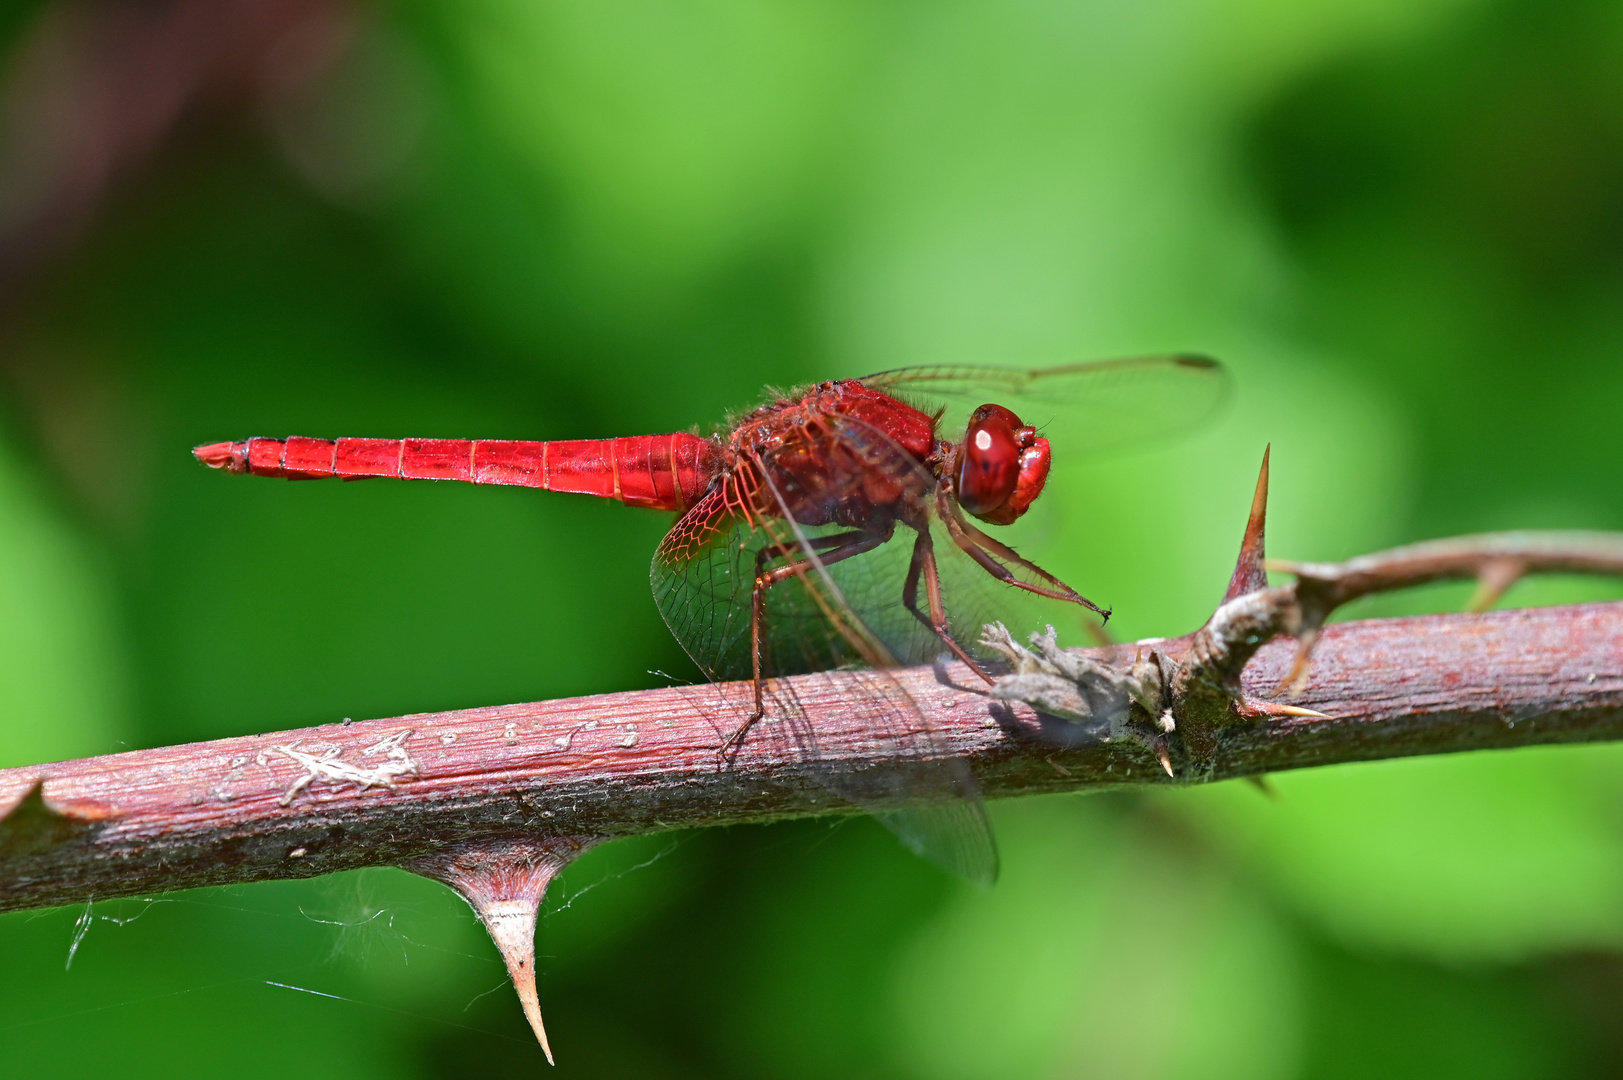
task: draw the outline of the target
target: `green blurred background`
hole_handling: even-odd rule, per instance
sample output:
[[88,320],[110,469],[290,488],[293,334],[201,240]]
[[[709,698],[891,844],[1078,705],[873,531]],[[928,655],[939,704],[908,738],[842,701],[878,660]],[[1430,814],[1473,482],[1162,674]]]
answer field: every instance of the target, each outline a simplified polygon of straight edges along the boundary
[[[1192,439],[1057,470],[1048,515],[1020,543],[1116,612],[1123,636],[1182,633],[1201,621],[1227,581],[1263,443],[1273,443],[1272,554],[1324,560],[1431,535],[1510,527],[1623,528],[1623,4],[1518,0],[1085,0],[474,0],[358,6],[346,0],[11,0],[0,27],[0,764],[13,765],[331,721],[636,688],[694,676],[654,610],[646,574],[663,515],[519,489],[233,482],[191,461],[192,444],[259,434],[581,437],[686,429],[755,403],[763,388],[928,361],[1032,364],[1183,348],[1223,356],[1238,378],[1233,408]],[[1004,880],[984,894],[908,857],[867,818],[648,837],[595,851],[564,877],[541,929],[543,1000],[562,1076],[1165,1077],[1614,1076],[1623,1041],[1623,750],[1603,745],[1394,762],[1278,776],[1273,800],[1246,786],[995,803]],[[0,1068],[14,1076],[477,1076],[544,1069],[483,930],[447,889],[396,870],[0,916]],[[1608,583],[1550,579],[1518,585],[1507,605],[1618,598]],[[1360,607],[1363,615],[1458,607],[1467,591],[1441,588]]]

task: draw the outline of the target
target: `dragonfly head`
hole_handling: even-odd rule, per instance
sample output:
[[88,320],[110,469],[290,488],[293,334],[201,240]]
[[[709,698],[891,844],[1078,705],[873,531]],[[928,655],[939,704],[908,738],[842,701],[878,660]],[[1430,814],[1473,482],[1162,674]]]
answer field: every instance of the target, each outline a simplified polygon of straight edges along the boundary
[[973,516],[993,524],[1009,524],[1025,513],[1044,486],[1051,462],[1049,441],[1037,436],[1035,428],[1025,424],[1009,408],[987,403],[974,411],[960,449],[955,493],[960,505]]

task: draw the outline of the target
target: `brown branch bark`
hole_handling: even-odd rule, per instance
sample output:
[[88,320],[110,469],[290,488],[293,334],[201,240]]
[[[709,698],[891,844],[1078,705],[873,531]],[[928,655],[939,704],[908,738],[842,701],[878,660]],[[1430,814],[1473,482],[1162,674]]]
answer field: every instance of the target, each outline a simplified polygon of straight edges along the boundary
[[[830,795],[790,744],[768,737],[747,741],[737,759],[724,764],[717,752],[749,687],[674,688],[358,722],[0,770],[0,808],[18,807],[0,834],[0,911],[206,885],[305,877],[364,866],[401,865],[471,841],[525,835],[604,837],[849,810]],[[1216,729],[1208,767],[1169,781],[1146,746],[1123,738],[1058,748],[1042,737],[1046,720],[1028,706],[989,698],[960,670],[906,669],[892,683],[841,672],[797,679],[796,692],[818,729],[821,767],[883,765],[891,755],[851,706],[851,695],[885,688],[911,696],[949,751],[970,763],[987,797],[1223,778],[1372,758],[1623,737],[1623,602],[1563,607],[1352,622],[1328,627],[1316,644],[1310,688],[1290,703],[1328,715],[1233,718]],[[1244,697],[1265,700],[1292,669],[1294,649],[1283,641],[1260,650],[1240,679]],[[319,760],[330,758],[395,785],[368,787],[325,774],[292,792],[312,771],[289,752]],[[381,777],[388,753],[365,751],[393,737],[417,770]],[[1082,650],[1107,664],[1127,662],[1139,646]],[[1155,644],[1170,656],[1187,655],[1193,636]]]

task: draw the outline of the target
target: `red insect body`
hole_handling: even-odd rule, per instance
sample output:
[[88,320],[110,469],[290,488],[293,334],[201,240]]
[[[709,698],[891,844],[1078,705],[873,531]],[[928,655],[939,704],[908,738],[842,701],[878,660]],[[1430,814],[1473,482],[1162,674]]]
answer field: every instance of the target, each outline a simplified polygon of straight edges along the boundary
[[[901,606],[955,654],[981,671],[949,631],[931,525],[939,521],[949,542],[995,578],[1026,591],[1101,609],[965,521],[962,511],[999,525],[1021,516],[1044,487],[1049,464],[1049,444],[1007,407],[985,404],[973,413],[962,444],[939,438],[939,414],[928,414],[859,379],[823,382],[753,411],[737,423],[724,442],[686,434],[543,442],[489,440],[260,438],[197,447],[196,457],[217,469],[293,479],[393,477],[514,485],[614,498],[627,504],[682,513],[655,556],[655,578],[683,579],[674,589],[715,591],[722,582],[753,581],[753,598],[746,601],[730,583],[728,605],[747,604],[758,711],[761,681],[763,596],[771,587],[876,549],[903,524],[916,534],[912,564],[900,592]],[[711,628],[731,616],[705,616],[690,629],[675,604],[713,604],[716,595],[677,601],[666,595],[661,609],[697,660],[711,674],[737,670],[736,645],[710,640]],[[893,662],[882,644],[859,631],[854,613],[837,614],[842,598],[825,596],[818,601],[844,641],[872,664]],[[716,552],[719,541],[740,526],[753,537],[734,545],[750,565],[702,573],[687,584],[687,569]],[[846,531],[810,536],[805,530],[825,527]],[[815,662],[834,661],[837,645]]]
[[377,477],[466,481],[481,484],[513,485],[612,498],[634,506],[683,512],[703,494],[723,465],[723,452],[715,441],[686,433],[596,440],[525,441],[491,440],[341,438],[335,441],[294,436],[284,440],[261,438],[198,447],[193,453],[206,464],[232,472],[300,480],[335,477],[349,480]]

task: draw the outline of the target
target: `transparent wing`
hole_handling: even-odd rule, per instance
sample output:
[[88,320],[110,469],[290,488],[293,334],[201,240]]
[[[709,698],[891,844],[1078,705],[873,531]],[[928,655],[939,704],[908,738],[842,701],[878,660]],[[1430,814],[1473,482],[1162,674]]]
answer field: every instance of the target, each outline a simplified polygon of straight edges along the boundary
[[897,811],[878,811],[873,816],[904,843],[913,852],[959,877],[988,887],[995,883],[999,867],[999,859],[986,811],[978,796],[965,795],[957,799],[946,800]]
[[[740,513],[734,494],[718,487],[687,512],[668,533],[655,556],[651,577],[656,604],[671,631],[703,672],[715,682],[752,677],[751,602],[756,571],[779,561],[761,557],[764,548],[806,554],[817,561],[812,543],[844,531],[834,527],[801,527],[779,520]],[[767,677],[807,673],[878,661],[887,667],[894,658],[864,656],[869,637],[836,588],[814,569],[765,591],[763,662]]]
[[[900,761],[880,769],[855,769],[827,757],[819,746],[816,729],[788,683],[773,681],[766,685],[767,716],[748,737],[783,740],[784,748],[814,767],[820,782],[835,794],[870,812],[915,852],[963,878],[989,884],[997,874],[996,846],[973,777],[962,761],[948,755],[922,714],[885,669],[934,657],[941,649],[932,632],[904,611],[897,617],[913,546],[913,534],[906,529],[848,559],[835,558],[854,530],[828,525],[811,526],[758,510],[730,478],[690,509],[665,538],[653,562],[652,582],[656,603],[678,641],[712,680],[749,679],[752,674],[751,597],[757,571],[795,558],[805,569],[764,592],[763,669],[768,678],[860,667],[864,672],[841,671],[840,678],[860,680],[857,694],[841,689],[867,732],[905,750]],[[847,447],[861,466],[851,482],[918,481],[917,464],[877,433],[855,432]],[[738,725],[750,715],[747,703],[733,708]]]
[[[748,678],[752,675],[751,602],[755,576],[791,556],[805,561],[806,571],[764,592],[763,665],[769,678],[856,665],[878,668],[927,663],[942,652],[943,644],[927,624],[902,605],[904,587],[913,566],[916,532],[899,524],[890,539],[847,559],[839,559],[839,537],[854,537],[856,530],[836,525],[811,525],[792,520],[786,500],[774,497],[769,480],[761,479],[762,493],[744,489],[749,481],[731,476],[696,503],[668,532],[655,555],[651,582],[657,604],[670,629],[706,675],[716,681]],[[829,487],[827,502],[881,489],[917,493],[909,516],[928,525],[938,558],[957,554],[955,544],[937,517],[929,495],[934,481],[923,467],[883,432],[852,418],[825,417],[839,447],[845,483]],[[997,590],[1007,591],[976,566],[976,573]],[[1011,564],[1020,579],[1038,580],[1019,566]],[[916,607],[925,609],[925,591],[919,586]],[[826,505],[811,512],[825,518]],[[762,502],[778,512],[762,512]]]
[[1169,355],[1081,363],[1034,369],[957,366],[900,368],[871,375],[858,380],[928,412],[945,409],[940,430],[947,439],[961,438],[972,410],[987,402],[1003,405],[1040,430],[1062,456],[1149,441],[1192,428],[1218,411],[1230,392],[1228,371],[1217,361],[1197,356]]
[[839,797],[865,810],[901,840],[909,850],[961,878],[989,887],[996,880],[999,860],[992,829],[973,776],[961,759],[951,757],[898,681],[885,670],[868,670],[813,673],[796,681],[839,680],[834,690],[849,712],[856,714],[866,742],[877,740],[908,749],[904,757],[878,769],[834,761],[795,699],[791,684],[773,683],[769,689],[768,717],[763,735],[788,746],[813,768],[820,783]]

